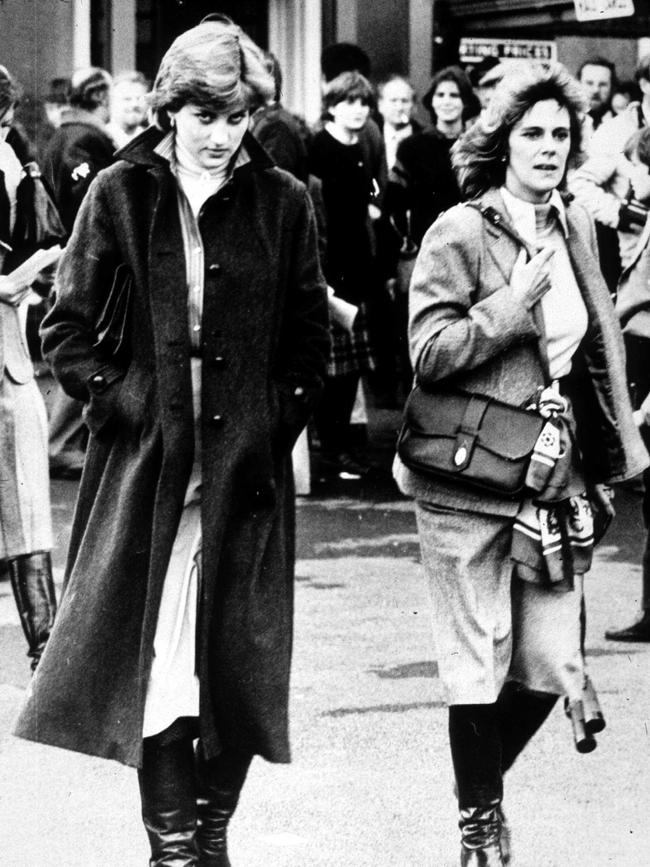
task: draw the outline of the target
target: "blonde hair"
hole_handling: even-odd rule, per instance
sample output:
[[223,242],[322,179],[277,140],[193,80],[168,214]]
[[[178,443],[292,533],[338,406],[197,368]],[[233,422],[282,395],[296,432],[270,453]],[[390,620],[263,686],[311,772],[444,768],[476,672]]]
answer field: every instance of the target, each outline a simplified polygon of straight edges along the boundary
[[236,24],[224,20],[204,22],[180,35],[173,43],[162,59],[154,84],[150,100],[156,125],[166,132],[170,127],[168,113],[178,111],[182,106],[191,103],[220,112],[243,106],[252,112],[274,96],[274,82],[266,67],[263,52]]
[[568,163],[580,153],[582,138],[582,120],[587,107],[582,88],[561,63],[531,63],[508,70],[495,89],[488,107],[452,147],[452,164],[456,172],[461,192],[465,198],[473,198],[482,194],[489,188],[501,186],[504,182],[508,160],[508,139],[513,128],[538,101],[554,100],[569,112],[571,140]]

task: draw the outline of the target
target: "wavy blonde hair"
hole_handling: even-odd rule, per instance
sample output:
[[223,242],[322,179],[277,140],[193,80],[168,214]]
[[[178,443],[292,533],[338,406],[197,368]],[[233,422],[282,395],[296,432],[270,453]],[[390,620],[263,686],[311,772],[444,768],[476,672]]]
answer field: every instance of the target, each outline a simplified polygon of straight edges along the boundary
[[554,100],[569,112],[571,139],[568,166],[580,152],[582,139],[582,121],[587,107],[582,88],[561,63],[532,63],[515,67],[505,74],[497,86],[488,107],[452,147],[452,164],[457,175],[460,188],[464,198],[475,198],[493,187],[499,187],[504,183],[508,159],[508,139],[513,128],[538,101]]
[[154,82],[150,103],[156,125],[165,132],[170,128],[168,113],[177,111],[186,104],[191,103],[219,112],[228,111],[241,106],[253,111],[274,96],[274,82],[266,67],[263,52],[237,25],[226,20],[204,22],[180,35],[164,55]]

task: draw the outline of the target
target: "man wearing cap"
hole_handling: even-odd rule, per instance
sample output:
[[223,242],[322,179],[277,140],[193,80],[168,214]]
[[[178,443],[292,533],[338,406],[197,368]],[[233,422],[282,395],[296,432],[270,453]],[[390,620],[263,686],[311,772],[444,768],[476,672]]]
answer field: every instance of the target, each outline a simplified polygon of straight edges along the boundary
[[[48,143],[43,169],[53,189],[62,220],[67,232],[71,233],[78,210],[92,180],[100,170],[110,165],[114,160],[115,146],[106,129],[110,111],[111,76],[103,69],[91,67],[78,70],[72,76],[68,106],[61,111],[61,124]],[[82,404],[66,395],[57,383],[52,397],[49,438],[50,473],[53,477],[74,478],[79,476],[84,462],[87,433],[82,417]]]

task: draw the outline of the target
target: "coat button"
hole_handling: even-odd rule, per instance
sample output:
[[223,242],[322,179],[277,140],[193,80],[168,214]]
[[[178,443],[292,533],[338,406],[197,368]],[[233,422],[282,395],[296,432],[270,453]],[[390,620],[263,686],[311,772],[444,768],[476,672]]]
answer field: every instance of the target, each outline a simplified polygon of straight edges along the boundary
[[210,263],[207,270],[213,274],[219,273],[221,270],[221,265],[218,263]]
[[225,367],[226,361],[225,357],[220,355],[215,355],[213,358],[213,364],[217,367],[221,367],[221,368]]
[[216,426],[220,426],[223,422],[223,416],[220,414],[214,414],[211,419],[211,422]]

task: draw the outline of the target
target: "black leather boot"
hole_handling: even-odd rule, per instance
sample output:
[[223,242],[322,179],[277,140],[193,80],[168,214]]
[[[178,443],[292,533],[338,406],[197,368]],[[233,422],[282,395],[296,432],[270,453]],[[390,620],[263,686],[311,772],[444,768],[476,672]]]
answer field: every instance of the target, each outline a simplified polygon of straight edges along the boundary
[[450,743],[458,793],[461,839],[460,867],[503,867],[504,863],[501,844],[502,824],[501,800],[503,796],[502,759],[498,709],[496,704],[480,705],[455,705],[449,707],[449,727]]
[[244,782],[252,759],[251,755],[228,750],[211,760],[204,759],[200,743],[196,752],[197,805],[198,822],[197,827],[197,842],[201,867],[231,867],[227,849],[227,830],[229,822],[236,809]]
[[8,563],[11,584],[22,626],[28,645],[28,655],[31,659],[31,668],[33,672],[39,661],[54,623],[57,606],[52,573],[50,552],[38,552],[11,559]]
[[502,867],[506,863],[503,859],[501,845],[501,823],[500,802],[495,800],[492,804],[485,806],[460,809],[459,827],[461,831],[461,854],[460,861],[461,867]]
[[150,867],[198,867],[199,863],[196,839],[197,820],[196,789],[194,770],[194,754],[192,740],[186,737],[163,745],[156,737],[144,739],[143,748],[143,763],[138,775],[141,796],[143,821],[149,838],[151,849]]

